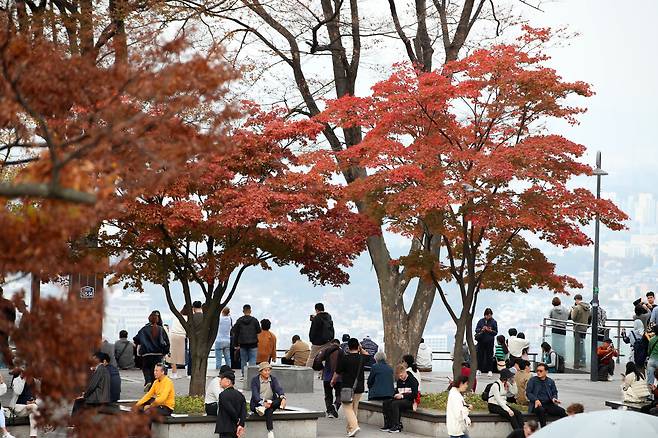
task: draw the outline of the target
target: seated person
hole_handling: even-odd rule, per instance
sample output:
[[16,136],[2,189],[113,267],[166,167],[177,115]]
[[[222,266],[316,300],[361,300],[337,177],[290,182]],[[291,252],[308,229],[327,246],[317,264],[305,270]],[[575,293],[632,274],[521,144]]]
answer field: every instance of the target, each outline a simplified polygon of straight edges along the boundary
[[549,373],[557,373],[558,361],[558,356],[556,352],[552,349],[551,345],[546,342],[541,343],[542,355],[542,361],[547,365]]
[[[6,421],[5,414],[5,410],[0,408],[0,431],[2,431],[2,438],[16,438],[10,434],[6,427]],[[0,397],[5,395],[8,389],[3,377],[0,374]]]
[[524,424],[523,429],[517,429],[512,431],[506,438],[526,438],[530,436],[534,433],[539,429],[539,424],[534,420],[529,420]]
[[157,363],[154,368],[154,372],[155,380],[148,392],[136,403],[136,407],[144,411],[153,411],[162,416],[170,416],[173,412],[175,404],[175,391],[173,382],[166,374],[166,369],[164,363]]
[[547,366],[541,362],[536,369],[536,376],[532,377],[528,382],[526,390],[526,395],[529,401],[529,413],[535,413],[542,427],[546,426],[546,416],[550,415],[562,418],[567,415],[564,409],[559,406],[558,391],[554,381],[548,377]]
[[516,403],[524,406],[528,406],[528,400],[526,394],[526,390],[527,384],[529,380],[532,376],[530,368],[530,362],[523,360],[519,363],[520,369],[514,376],[514,380],[517,390]]
[[116,367],[110,363],[110,358],[108,354],[102,352],[102,358],[103,364],[108,370],[110,378],[110,403],[117,403],[120,398],[121,390],[121,380],[120,373],[117,367]]
[[421,338],[421,342],[419,346],[417,355],[416,360],[419,371],[424,372],[432,372],[432,352],[430,348],[425,343],[423,338]]
[[[463,364],[462,365],[460,375],[466,377],[470,377],[471,370],[470,363],[466,361],[461,363]],[[477,387],[477,377],[474,376],[473,383],[473,391],[475,391]]]
[[618,351],[613,347],[611,339],[607,338],[603,341],[603,345],[599,346],[597,349],[598,364],[599,380],[604,381],[608,381],[610,376],[614,375],[614,358],[619,355]]
[[281,360],[282,363],[291,365],[300,366],[305,366],[307,362],[308,358],[310,354],[310,347],[306,342],[302,341],[299,335],[294,335],[292,338],[292,344]]
[[222,374],[228,373],[232,369],[227,365],[221,365],[219,372],[219,376],[212,379],[206,387],[204,404],[205,402],[205,411],[206,415],[211,416],[216,416],[218,411],[218,401],[219,395],[223,389],[221,385],[221,378]]
[[251,390],[250,409],[254,412],[261,416],[265,416],[266,423],[266,427],[268,431],[268,438],[273,438],[273,415],[274,411],[280,408],[285,410],[286,402],[286,397],[283,389],[280,385],[275,377],[271,375],[272,366],[266,362],[259,363],[259,374],[252,379],[250,386]]
[[402,424],[400,418],[400,412],[407,410],[412,410],[415,401],[419,393],[418,388],[419,385],[417,380],[411,372],[408,372],[406,364],[401,364],[396,367],[397,384],[396,382],[396,392],[392,399],[385,400],[383,404],[384,427],[380,430],[395,433],[402,431]]
[[369,389],[368,396],[368,400],[388,400],[392,398],[395,392],[394,385],[393,369],[391,367],[386,361],[386,355],[383,351],[379,351],[374,355],[375,363],[371,368],[371,370],[367,380],[367,385]]
[[519,359],[523,357],[523,350],[529,349],[530,343],[525,338],[525,336],[523,332],[517,334],[515,329],[510,329],[510,336],[508,340],[509,360]]
[[92,369],[93,371],[83,395],[77,398],[74,403],[72,410],[72,416],[82,409],[89,408],[98,407],[106,405],[110,402],[110,376],[108,368],[103,364],[103,360],[107,357],[109,362],[109,356],[101,351],[94,353],[93,358],[94,363]]
[[493,414],[497,414],[511,423],[512,429],[522,429],[524,423],[523,414],[519,411],[509,406],[506,396],[509,390],[509,381],[513,379],[513,375],[508,369],[503,369],[499,375],[499,379],[491,384],[489,391],[488,406],[488,411]]
[[637,369],[636,365],[632,362],[628,362],[626,365],[626,373],[622,374],[623,381],[621,387],[622,388],[623,400],[626,403],[641,403],[647,401],[651,393],[644,374]]
[[33,386],[38,382],[33,379],[25,377],[24,370],[17,368],[11,371],[13,378],[10,385],[13,392],[13,395],[9,405],[11,411],[18,417],[28,417],[30,426],[29,437],[37,437],[37,422],[38,410],[37,401],[33,394]]

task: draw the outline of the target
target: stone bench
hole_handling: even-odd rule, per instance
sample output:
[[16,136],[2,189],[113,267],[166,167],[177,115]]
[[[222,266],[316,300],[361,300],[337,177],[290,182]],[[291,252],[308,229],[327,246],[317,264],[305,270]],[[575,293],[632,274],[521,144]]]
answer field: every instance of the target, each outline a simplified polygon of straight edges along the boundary
[[[179,415],[175,414],[170,417],[165,417],[162,423],[152,423],[152,438],[194,438],[214,436],[216,417],[204,415]],[[274,412],[274,428],[276,436],[291,438],[307,438],[317,436],[317,419],[325,416],[324,412],[306,410],[300,408],[288,407],[284,410],[279,410]],[[267,435],[265,424],[265,418],[252,414],[247,416],[245,437],[263,437]]]
[[[312,393],[313,389],[315,372],[312,368],[299,366],[274,364],[272,370],[271,375],[277,378],[281,386],[286,393]],[[243,383],[243,390],[250,390],[250,383],[253,378],[258,375],[258,366],[249,366],[247,370],[247,377]]]
[[605,401],[605,406],[612,408],[614,410],[621,409],[626,410],[637,411],[641,411],[641,408],[649,404],[649,402],[643,403],[632,403],[620,401],[612,401],[608,400],[610,401]]
[[[446,425],[446,416],[445,412],[420,407],[415,411],[403,411],[401,417],[404,431],[421,435],[437,437],[438,436],[448,436]],[[505,438],[512,430],[510,423],[504,420],[499,416],[494,414],[477,412],[469,415],[472,423],[468,433],[471,438]],[[359,422],[380,427],[383,425],[383,413],[382,403],[378,401],[361,401],[359,405],[358,418]],[[536,419],[535,415],[524,412],[524,419]]]

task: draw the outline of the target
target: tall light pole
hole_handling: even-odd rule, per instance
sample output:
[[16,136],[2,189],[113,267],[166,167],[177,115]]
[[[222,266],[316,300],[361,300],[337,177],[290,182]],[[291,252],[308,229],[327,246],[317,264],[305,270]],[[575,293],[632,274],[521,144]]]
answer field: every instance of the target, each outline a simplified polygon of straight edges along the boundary
[[[592,323],[591,340],[591,362],[590,381],[598,381],[598,359],[597,355],[598,339],[598,322],[599,294],[599,241],[600,219],[597,211],[595,218],[594,258],[593,277],[592,317],[591,318]],[[596,167],[593,172],[597,179],[597,190],[596,195],[598,201],[601,197],[601,177],[609,174],[601,169],[601,152],[598,151],[596,157]]]

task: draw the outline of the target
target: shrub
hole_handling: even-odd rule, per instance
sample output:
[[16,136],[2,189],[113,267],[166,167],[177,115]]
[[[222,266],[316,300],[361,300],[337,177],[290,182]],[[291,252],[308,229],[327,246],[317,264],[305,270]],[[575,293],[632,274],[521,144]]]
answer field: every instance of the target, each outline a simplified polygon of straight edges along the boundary
[[204,398],[200,396],[175,396],[175,405],[174,414],[182,414],[201,415],[205,414],[205,407]]

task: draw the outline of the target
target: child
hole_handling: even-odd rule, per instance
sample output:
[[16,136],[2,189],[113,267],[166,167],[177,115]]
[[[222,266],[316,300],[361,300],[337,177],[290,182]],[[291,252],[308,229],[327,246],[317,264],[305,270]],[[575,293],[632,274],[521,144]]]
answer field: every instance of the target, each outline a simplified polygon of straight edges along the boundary
[[234,388],[235,378],[235,373],[231,370],[220,374],[220,385],[223,389],[218,398],[218,412],[215,433],[219,434],[219,438],[232,438],[241,437],[244,433],[245,429],[246,411],[246,400],[242,393]]

